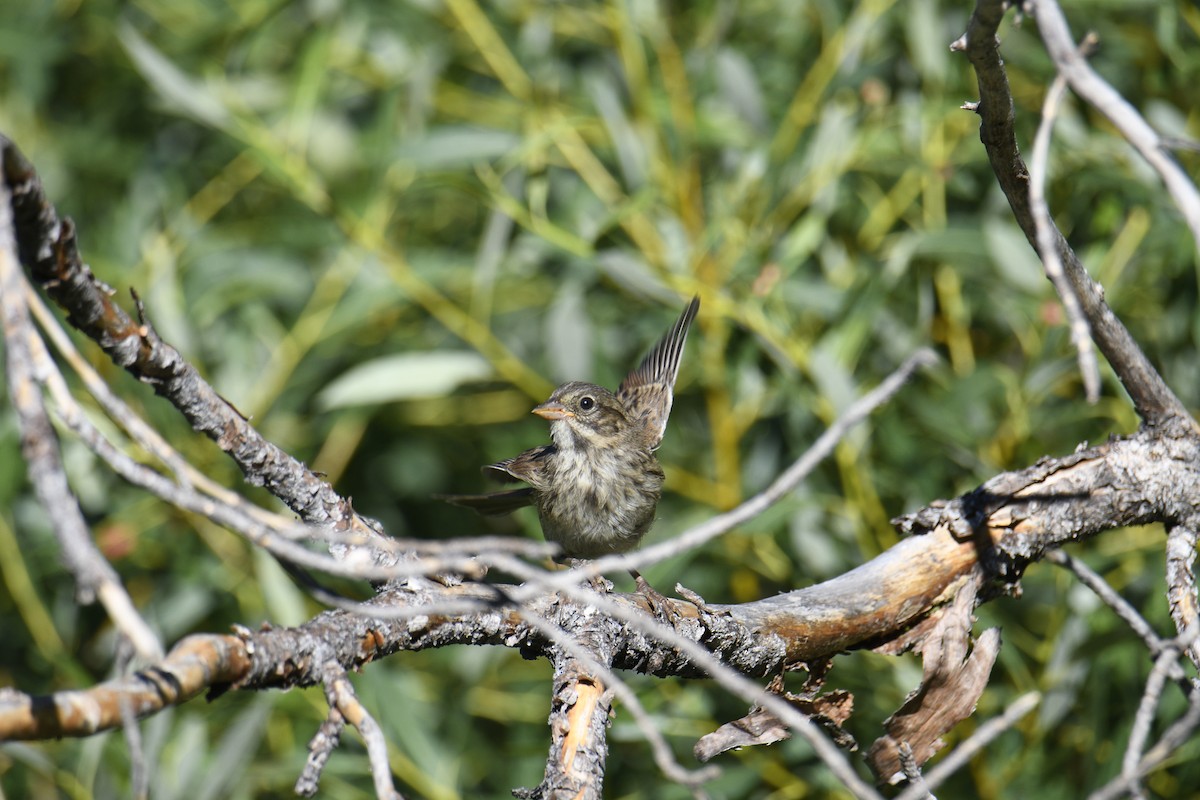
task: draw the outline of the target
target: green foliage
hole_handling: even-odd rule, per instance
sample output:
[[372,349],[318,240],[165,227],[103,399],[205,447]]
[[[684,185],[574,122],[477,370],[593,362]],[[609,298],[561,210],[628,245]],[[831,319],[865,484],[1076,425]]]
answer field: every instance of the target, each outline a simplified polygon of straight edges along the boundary
[[[970,66],[946,46],[963,31],[970,3],[888,0],[679,4],[324,0],[300,2],[35,1],[0,5],[0,126],[38,166],[61,212],[77,220],[84,254],[102,280],[145,297],[152,323],[270,438],[322,472],[395,535],[428,537],[537,531],[529,515],[492,525],[429,499],[430,493],[482,489],[477,467],[546,440],[546,427],[527,412],[566,376],[614,385],[697,291],[706,303],[689,345],[663,454],[669,490],[650,540],[665,538],[763,488],[849,402],[924,342],[941,346],[946,367],[917,381],[846,440],[815,476],[761,520],[647,574],[664,589],[678,580],[715,602],[749,600],[840,574],[894,542],[888,518],[971,488],[996,472],[1136,427],[1136,419],[1111,374],[1099,405],[1086,406],[1058,305],[996,188],[965,101],[976,97]],[[1026,577],[1024,595],[982,608],[981,624],[1003,626],[1006,645],[978,714],[957,737],[1033,687],[1047,694],[1040,711],[1000,738],[945,790],[945,796],[1073,797],[1113,776],[1149,664],[1136,639],[1066,576],[1039,565]],[[1158,181],[1097,115],[1069,102],[1057,127],[1049,195],[1057,219],[1149,354],[1188,404],[1199,381],[1196,253]],[[355,679],[385,729],[402,791],[420,797],[496,796],[538,782],[546,744],[547,668],[500,650],[457,649],[392,657]],[[99,541],[166,639],[314,611],[232,535],[132,491],[68,442],[68,462]],[[13,422],[0,417],[0,637],[0,682],[35,692],[77,687],[106,677],[112,634],[97,608],[79,609],[20,471]],[[324,707],[316,691],[199,701],[144,724],[154,797],[287,795]],[[1200,139],[1194,89],[1200,76],[1200,15],[1192,2],[1080,1],[1067,6],[1077,36],[1091,25],[1103,43],[1092,62],[1165,133]],[[10,796],[108,796],[128,793],[129,763],[120,736],[0,749],[0,784]],[[722,756],[715,796],[781,798],[837,795],[832,780],[802,743]],[[1109,533],[1078,551],[1166,631],[1160,530]],[[866,747],[920,676],[916,661],[856,654],[840,659],[831,679],[857,693],[852,730]],[[745,709],[703,682],[632,680],[685,761],[697,736]],[[1052,71],[1031,24],[1002,29],[1022,140],[1027,149]],[[94,363],[199,467],[236,487],[237,470],[164,404],[86,347]],[[606,787],[610,797],[672,797],[628,721],[618,712]],[[372,796],[364,752],[350,733],[323,779],[330,797]],[[1150,783],[1164,797],[1200,783],[1194,743]],[[1195,175],[1200,158],[1178,155]]]

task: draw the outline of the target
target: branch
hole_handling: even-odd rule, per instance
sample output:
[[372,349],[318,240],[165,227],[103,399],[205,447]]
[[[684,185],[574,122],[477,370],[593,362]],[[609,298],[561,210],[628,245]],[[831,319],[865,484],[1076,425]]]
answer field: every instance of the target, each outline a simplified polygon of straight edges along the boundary
[[[1030,207],[1035,220],[1037,249],[1047,275],[1063,303],[1069,323],[1072,341],[1076,349],[1087,401],[1093,404],[1099,400],[1100,378],[1089,327],[1078,296],[1064,274],[1063,265],[1055,246],[1055,230],[1045,196],[1045,185],[1050,142],[1054,121],[1066,87],[1064,78],[1060,75],[1055,79],[1046,95],[1043,107],[1043,118],[1035,136],[1030,173]],[[1090,47],[1090,40],[1083,46]]]
[[[1190,498],[1200,496],[1200,443],[1192,435],[1164,436],[1162,431],[1142,432],[1060,459],[1046,459],[1023,470],[999,475],[972,492],[950,501],[942,501],[896,520],[901,531],[912,534],[881,555],[850,572],[817,585],[744,604],[699,606],[680,600],[667,601],[678,618],[675,632],[743,675],[767,676],[800,662],[814,661],[855,647],[874,647],[902,636],[929,613],[948,602],[976,569],[1014,581],[1026,565],[1051,550],[1110,529],[1178,518],[1191,513]],[[567,634],[578,637],[602,624],[612,624],[613,667],[664,676],[707,677],[709,668],[673,646],[661,645],[626,623],[583,611],[606,601],[649,626],[640,597],[612,594],[587,604],[548,591],[525,598],[526,588],[467,584],[449,587],[424,583],[387,590],[355,612],[328,611],[300,628],[281,628],[242,636],[254,648],[244,673],[220,678],[242,689],[313,685],[321,680],[313,653],[333,650],[343,668],[353,669],[394,652],[466,643],[517,647],[530,656],[546,654],[554,643],[529,628],[522,613],[555,620]],[[84,735],[95,730],[31,729],[22,734],[0,716],[0,738]],[[506,608],[520,597],[520,614]],[[445,603],[458,603],[458,611],[446,611]]]
[[77,499],[71,489],[58,450],[58,442],[43,404],[43,396],[37,385],[34,350],[30,345],[30,338],[36,338],[26,305],[24,281],[17,262],[8,187],[0,183],[0,298],[9,392],[16,414],[23,454],[37,497],[48,516],[64,563],[76,581],[76,593],[81,603],[90,604],[98,598],[120,633],[128,638],[140,656],[149,661],[161,659],[163,650],[157,637],[140,615],[113,568],[103,557],[92,541]]
[[[8,139],[0,135],[0,159],[5,181],[12,191],[12,211],[19,257],[31,276],[67,313],[72,324],[99,344],[112,360],[173,404],[197,431],[205,434],[234,459],[251,485],[263,486],[308,522],[374,537],[382,536],[328,485],[297,460],[263,438],[235,408],[220,396],[175,349],[161,340],[144,317],[140,302],[137,307],[142,317],[137,323],[112,301],[113,290],[95,278],[79,256],[73,223],[68,219],[60,220],[54,207],[47,200],[36,172]],[[334,547],[335,554],[345,555],[345,547]]]
[[1132,777],[1123,773],[1108,784],[1089,796],[1089,800],[1112,800],[1131,791],[1134,782],[1164,762],[1181,746],[1188,740],[1200,724],[1200,687],[1194,687],[1189,697],[1188,710],[1168,728],[1157,743],[1139,761]]
[[381,800],[404,800],[394,787],[387,752],[387,743],[378,724],[358,699],[344,669],[336,664],[327,664],[324,669],[324,682],[326,697],[331,709],[335,709],[342,720],[348,722],[358,730],[365,743],[377,798]]
[[[1032,247],[1038,251],[1036,222],[1030,206],[1029,175],[1018,149],[1013,128],[1014,114],[1012,97],[998,48],[997,30],[1008,4],[1002,0],[978,0],[965,34],[950,47],[954,51],[965,51],[977,75],[980,100],[965,107],[977,112],[981,120],[980,135],[994,173],[1018,223]],[[1187,410],[1166,384],[1124,326],[1104,301],[1103,289],[1092,280],[1062,234],[1051,222],[1054,247],[1090,327],[1093,338],[1127,391],[1144,423],[1153,427],[1175,419],[1193,424]]]
[[9,689],[0,689],[0,741],[87,736],[122,726],[124,703],[138,719],[186,702],[207,689],[218,693],[245,676],[251,668],[252,654],[241,639],[231,636],[195,635],[181,640],[164,659],[155,665],[126,677],[100,684],[87,690],[65,691],[46,696],[32,696]]
[[[1197,587],[1194,565],[1196,556],[1197,536],[1194,519],[1184,523],[1169,526],[1166,551],[1166,577],[1169,608],[1178,634],[1182,636],[1189,631],[1200,629],[1200,611],[1197,606]],[[1200,668],[1200,645],[1194,637],[1185,651],[1195,667]]]
[[1159,174],[1192,233],[1196,250],[1200,253],[1200,193],[1187,174],[1170,156],[1168,144],[1141,116],[1135,108],[1093,70],[1076,47],[1061,9],[1055,0],[1037,0],[1033,4],[1033,14],[1045,45],[1059,72],[1077,94],[1106,116],[1124,137]]
[[[610,649],[594,645],[590,649],[568,635],[556,625],[528,613],[521,613],[522,619],[549,640],[555,642],[562,652],[555,660],[554,698],[550,725],[553,738],[544,783],[537,789],[545,796],[552,785],[575,774],[572,763],[580,748],[582,731],[591,731],[589,742],[599,742],[586,747],[589,763],[598,760],[598,779],[603,778],[604,731],[613,706],[607,694],[615,695],[631,714],[650,746],[656,762],[663,775],[697,792],[701,784],[716,777],[719,771],[714,767],[691,772],[681,766],[633,691],[591,651]],[[577,737],[569,746],[565,738]],[[558,679],[560,674],[571,678]]]

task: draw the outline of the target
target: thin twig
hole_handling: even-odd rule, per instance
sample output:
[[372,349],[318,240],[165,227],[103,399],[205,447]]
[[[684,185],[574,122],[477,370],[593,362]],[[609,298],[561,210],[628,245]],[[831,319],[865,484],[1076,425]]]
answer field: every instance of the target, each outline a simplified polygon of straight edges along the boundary
[[327,715],[310,741],[305,765],[294,787],[295,793],[303,797],[314,797],[318,790],[320,777],[329,758],[340,742],[341,733],[345,725],[345,718],[335,706],[330,706]]
[[897,748],[897,754],[903,774],[909,785],[915,790],[921,792],[916,796],[918,800],[933,800],[933,796],[924,780],[920,767],[917,763],[914,755],[912,746],[907,742],[901,742]]
[[156,635],[139,613],[114,570],[93,543],[81,510],[68,482],[57,447],[57,440],[45,409],[28,337],[36,335],[25,302],[25,281],[19,267],[12,223],[12,209],[9,187],[0,184],[0,307],[2,313],[9,391],[20,429],[23,452],[36,493],[51,522],[63,562],[74,577],[79,598],[86,603],[98,598],[118,630],[130,640],[139,655],[150,662],[163,657],[163,648]]
[[911,786],[897,796],[896,800],[918,800],[941,784],[1002,733],[1006,731],[1037,706],[1041,699],[1040,692],[1030,692],[1020,697],[1006,708],[1003,714],[989,720],[978,727],[975,732],[940,760],[935,767],[924,772],[924,786]]
[[[1194,684],[1187,711],[1168,728],[1158,742],[1146,754],[1139,763],[1136,770],[1136,778],[1146,775],[1172,755],[1177,749],[1190,739],[1193,733],[1200,724],[1200,687]],[[1130,780],[1126,775],[1121,774],[1089,796],[1088,800],[1114,800],[1130,791]]]
[[1153,655],[1157,656],[1164,649],[1164,641],[1137,610],[1130,604],[1097,573],[1085,563],[1061,550],[1054,550],[1046,554],[1046,560],[1070,571],[1086,586],[1090,589],[1120,618],[1127,623],[1144,643]]
[[[144,745],[138,721],[130,697],[122,695],[119,701],[122,726],[126,747],[129,753],[131,794],[134,800],[145,800],[149,795],[149,773]],[[118,644],[115,666],[118,674],[127,675],[132,666],[134,652],[130,642],[122,637]]]
[[1106,116],[1126,139],[1159,174],[1192,233],[1196,249],[1200,252],[1200,193],[1185,171],[1171,157],[1163,140],[1130,103],[1097,74],[1077,50],[1062,10],[1055,0],[1038,0],[1033,5],[1033,14],[1044,43],[1059,72],[1077,94]]
[[[1087,401],[1093,405],[1100,399],[1100,375],[1089,326],[1077,294],[1065,275],[1063,265],[1056,246],[1054,229],[1045,195],[1045,187],[1050,141],[1056,116],[1066,87],[1066,78],[1061,74],[1056,77],[1047,93],[1043,106],[1042,120],[1035,137],[1030,165],[1030,206],[1036,227],[1037,248],[1047,275],[1062,301],[1069,323],[1071,338],[1076,350]],[[1094,38],[1086,38],[1081,48],[1090,48],[1094,43]]]
[[1121,776],[1127,783],[1131,796],[1142,799],[1145,795],[1140,786],[1138,768],[1165,683],[1172,667],[1178,669],[1177,660],[1180,653],[1171,649],[1167,649],[1159,655],[1147,679],[1144,691],[1138,707],[1122,762]]
[[381,800],[403,800],[394,787],[387,751],[387,742],[379,725],[358,699],[345,670],[334,661],[326,665],[324,672],[324,684],[327,700],[331,708],[336,708],[343,718],[359,731],[366,747],[377,798]]

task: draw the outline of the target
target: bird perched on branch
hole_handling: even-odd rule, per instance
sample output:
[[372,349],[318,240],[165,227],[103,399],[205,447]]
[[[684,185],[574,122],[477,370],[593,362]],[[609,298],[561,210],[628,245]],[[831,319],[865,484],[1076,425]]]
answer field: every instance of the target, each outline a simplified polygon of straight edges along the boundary
[[[536,507],[545,538],[560,545],[567,558],[590,558],[630,550],[638,544],[653,523],[665,475],[654,453],[662,440],[672,405],[673,391],[688,330],[698,312],[699,297],[694,298],[670,330],[623,381],[615,394],[595,384],[573,381],[559,386],[547,401],[535,407],[531,412],[549,420],[552,442],[483,468],[485,472],[505,482],[525,481],[524,488],[482,495],[442,495],[440,499],[490,515],[504,515],[529,504]],[[650,587],[635,573],[642,591]]]

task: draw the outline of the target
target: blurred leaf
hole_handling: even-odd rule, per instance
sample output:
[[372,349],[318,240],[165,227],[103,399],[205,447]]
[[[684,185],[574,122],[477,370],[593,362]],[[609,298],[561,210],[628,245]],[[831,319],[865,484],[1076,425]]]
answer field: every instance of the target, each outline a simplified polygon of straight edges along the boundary
[[438,127],[421,137],[403,141],[396,147],[394,154],[396,159],[412,163],[419,170],[426,171],[495,160],[515,149],[522,140],[511,132],[467,127]]
[[276,559],[261,548],[254,548],[254,554],[256,578],[262,589],[271,623],[282,626],[296,626],[302,624],[310,616],[307,611],[303,594]]
[[446,351],[410,353],[387,356],[363,363],[347,372],[324,388],[318,395],[317,400],[320,408],[327,410],[352,406],[378,404],[406,399],[444,396],[465,383],[484,381],[494,374],[491,365],[479,354],[469,351]]
[[271,711],[276,702],[276,697],[259,695],[254,697],[225,729],[217,741],[210,761],[201,780],[192,787],[192,797],[202,800],[229,796],[235,787],[244,783],[247,769],[254,761]]
[[226,107],[206,86],[191,79],[136,31],[127,21],[121,21],[117,28],[117,35],[137,68],[147,80],[173,108],[217,129],[223,129],[231,119]]
[[1048,288],[1043,266],[1035,251],[1031,249],[1024,235],[1013,221],[1007,220],[989,220],[984,223],[983,231],[984,239],[992,263],[1011,285],[1031,294],[1041,295]]
[[654,273],[643,259],[621,250],[607,250],[597,254],[597,260],[603,270],[616,282],[625,288],[641,297],[662,300],[673,300],[675,295]]
[[559,382],[592,375],[593,331],[583,300],[583,293],[578,283],[571,281],[562,286],[546,318],[546,342],[556,378]]
[[759,132],[766,132],[766,118],[765,105],[760,86],[751,63],[742,53],[724,47],[718,52],[714,65],[717,82],[724,100],[732,107],[743,120]]

